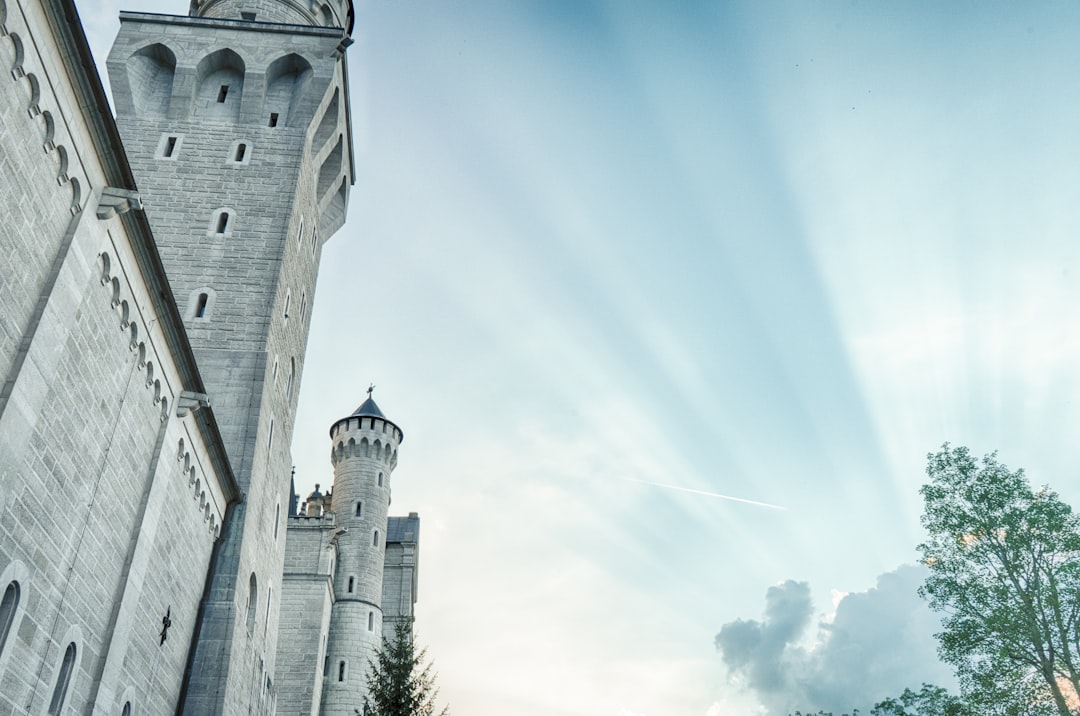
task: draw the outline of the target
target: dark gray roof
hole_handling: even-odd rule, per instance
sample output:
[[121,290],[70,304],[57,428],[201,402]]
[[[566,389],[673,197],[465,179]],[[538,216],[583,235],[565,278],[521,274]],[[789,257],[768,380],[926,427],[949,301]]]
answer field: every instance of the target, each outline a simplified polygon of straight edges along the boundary
[[357,409],[351,416],[365,416],[376,417],[385,419],[384,415],[374,401],[372,397],[369,396]]
[[392,516],[388,517],[386,539],[386,543],[418,543],[420,521],[417,513],[410,513],[408,517],[398,517]]

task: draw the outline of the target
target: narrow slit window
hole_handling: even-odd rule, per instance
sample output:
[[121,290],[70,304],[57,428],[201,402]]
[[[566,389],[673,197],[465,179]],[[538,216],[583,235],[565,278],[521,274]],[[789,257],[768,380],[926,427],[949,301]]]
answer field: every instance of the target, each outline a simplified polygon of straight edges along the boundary
[[362,516],[362,501],[359,501],[356,503],[355,516],[360,517]]
[[383,473],[379,472],[378,474],[377,483],[379,487],[382,487],[384,483],[383,477]]
[[195,312],[195,318],[203,318],[205,317],[208,301],[208,293],[201,293],[198,297]]
[[285,318],[289,318],[289,312],[291,304],[291,291],[287,293],[285,301],[283,314]]
[[217,103],[224,103],[226,100],[229,88],[229,85],[221,85],[219,91],[217,98]]
[[368,618],[368,631],[374,631],[374,613],[369,611]]
[[348,580],[347,592],[349,593],[353,593],[354,589],[354,577],[349,577]]
[[375,529],[373,536],[373,546],[378,547],[379,545],[379,531]]
[[338,682],[343,682],[345,678],[346,662],[343,660],[339,662],[338,677]]
[[275,127],[278,125],[278,121],[279,113],[271,113],[269,119],[269,127]]
[[59,671],[48,711],[49,716],[58,716],[62,712],[68,688],[70,684],[76,653],[76,647],[73,641],[67,646],[60,671]]
[[306,291],[302,295],[299,318],[302,322],[305,318],[306,312]]
[[16,612],[20,597],[20,588],[18,582],[12,581],[7,586],[0,602],[0,654],[3,654],[6,642],[13,626]]
[[237,145],[234,161],[237,162],[242,162],[244,159],[247,151],[247,147],[245,143],[241,143]]
[[167,158],[171,158],[175,151],[178,138],[175,136],[169,136],[166,141],[163,153],[163,156]]
[[229,212],[223,212],[219,215],[216,230],[216,234],[225,234],[228,227],[229,217]]
[[274,419],[272,418],[269,425],[268,444],[267,442],[268,449],[272,448],[273,443],[274,431]]

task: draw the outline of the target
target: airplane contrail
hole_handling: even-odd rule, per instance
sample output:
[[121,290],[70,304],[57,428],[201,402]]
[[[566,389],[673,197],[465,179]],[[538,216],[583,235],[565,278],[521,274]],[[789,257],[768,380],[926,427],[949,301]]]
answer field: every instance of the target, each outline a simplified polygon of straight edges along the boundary
[[712,497],[758,506],[776,510],[787,511],[786,507],[768,503],[711,492],[679,486],[648,481],[632,478],[624,477],[623,480],[637,483],[647,485]]

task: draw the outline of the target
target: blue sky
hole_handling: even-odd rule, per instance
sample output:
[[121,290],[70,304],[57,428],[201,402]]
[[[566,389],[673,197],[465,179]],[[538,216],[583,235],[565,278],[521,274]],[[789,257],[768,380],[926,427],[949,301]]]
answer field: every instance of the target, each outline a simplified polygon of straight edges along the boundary
[[[943,674],[930,662],[932,619],[916,610],[914,562],[925,454],[947,440],[1001,456],[1080,505],[1076,476],[1078,267],[1080,168],[1079,7],[1062,3],[444,1],[370,0],[357,4],[356,44],[349,50],[357,169],[348,222],[324,250],[293,451],[301,493],[331,481],[326,428],[361,402],[370,381],[380,406],[406,433],[390,509],[423,517],[418,631],[439,667],[444,698],[462,715],[726,716],[867,705],[866,682],[887,690]],[[721,628],[740,619],[766,636],[797,622],[776,644],[783,679],[770,681],[713,645]],[[122,1],[79,2],[101,66]],[[174,0],[137,8],[183,14],[188,4]],[[830,677],[860,667],[862,686]],[[700,493],[732,496],[783,508],[775,509]],[[829,683],[830,693],[807,691],[810,682]],[[775,616],[795,604],[792,623]]]

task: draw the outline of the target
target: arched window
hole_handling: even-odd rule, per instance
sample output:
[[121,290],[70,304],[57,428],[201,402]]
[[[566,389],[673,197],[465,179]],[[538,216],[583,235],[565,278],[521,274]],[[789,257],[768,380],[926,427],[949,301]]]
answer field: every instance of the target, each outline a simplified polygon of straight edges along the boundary
[[344,682],[346,675],[346,668],[347,664],[346,661],[342,660],[339,662],[338,677],[338,682]]
[[355,512],[355,516],[357,517],[361,517],[362,515],[362,501],[358,501],[356,504]]
[[72,641],[67,647],[56,681],[48,712],[49,716],[59,716],[63,707],[72,676],[76,654],[76,644]]
[[373,632],[374,628],[374,613],[369,611],[368,618],[368,630]]
[[383,474],[384,473],[380,472],[378,474],[377,483],[379,487],[383,487],[384,481]]
[[229,237],[233,234],[235,225],[235,213],[232,208],[222,207],[214,211],[207,229],[207,235],[212,238],[216,238]]
[[196,318],[204,318],[206,311],[209,298],[208,293],[200,293],[197,298],[194,316]]
[[348,593],[353,593],[354,589],[354,577],[348,577],[347,590]]
[[129,701],[124,704],[121,716],[131,716],[132,712],[131,702]]
[[378,547],[379,545],[379,531],[375,529],[373,536],[373,546]]
[[234,162],[243,162],[245,158],[247,151],[247,145],[244,143],[239,143],[236,148],[234,156]]
[[2,655],[9,635],[12,629],[20,598],[20,587],[18,582],[12,581],[7,586],[0,602],[0,655]]
[[256,575],[252,573],[249,579],[249,594],[246,621],[246,624],[249,634],[253,632],[255,622],[257,605],[257,582]]
[[295,376],[295,358],[290,358],[290,370],[285,393],[287,398],[291,397],[293,389]]

